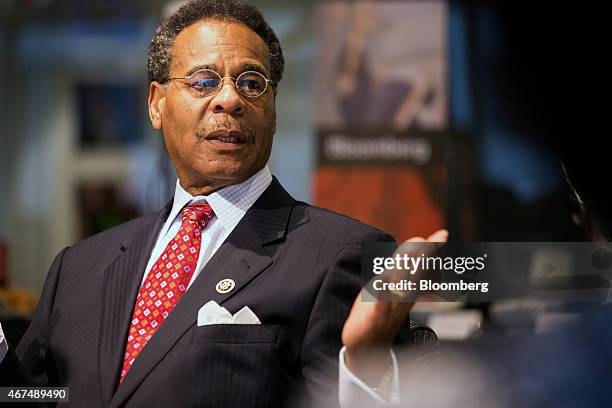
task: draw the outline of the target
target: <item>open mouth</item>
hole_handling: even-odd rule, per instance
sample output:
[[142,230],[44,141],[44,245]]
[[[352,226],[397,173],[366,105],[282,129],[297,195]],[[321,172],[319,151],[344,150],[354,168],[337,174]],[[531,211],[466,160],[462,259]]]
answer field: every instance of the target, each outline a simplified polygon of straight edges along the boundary
[[207,140],[214,141],[220,143],[239,145],[244,144],[246,140],[245,136],[241,133],[237,131],[218,131],[213,133],[206,137]]

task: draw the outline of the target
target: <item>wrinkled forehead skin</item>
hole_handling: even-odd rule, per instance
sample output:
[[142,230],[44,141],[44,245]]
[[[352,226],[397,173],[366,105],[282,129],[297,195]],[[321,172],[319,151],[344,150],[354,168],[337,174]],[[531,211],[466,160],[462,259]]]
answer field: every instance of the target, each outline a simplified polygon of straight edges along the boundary
[[213,68],[223,76],[234,76],[240,73],[235,69],[250,64],[260,66],[267,78],[271,72],[269,53],[266,45],[261,37],[244,25],[233,20],[205,19],[191,25],[180,32],[175,39],[172,49],[172,60],[170,70],[171,77],[185,76],[191,73],[199,67],[209,66]]

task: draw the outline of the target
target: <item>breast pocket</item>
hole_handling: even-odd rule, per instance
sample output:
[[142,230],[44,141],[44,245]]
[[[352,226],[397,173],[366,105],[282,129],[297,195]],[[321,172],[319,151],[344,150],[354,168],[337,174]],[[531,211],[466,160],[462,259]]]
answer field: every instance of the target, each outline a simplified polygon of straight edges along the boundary
[[259,324],[215,324],[195,327],[193,331],[192,343],[211,343],[234,344],[266,344],[273,345],[277,344],[280,327],[279,325]]

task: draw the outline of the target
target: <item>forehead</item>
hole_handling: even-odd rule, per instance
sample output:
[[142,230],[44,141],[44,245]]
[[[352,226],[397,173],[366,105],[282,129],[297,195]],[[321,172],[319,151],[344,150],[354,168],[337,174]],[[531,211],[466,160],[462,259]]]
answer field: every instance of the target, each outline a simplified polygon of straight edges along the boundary
[[227,75],[229,70],[238,69],[240,65],[249,64],[259,65],[268,73],[270,72],[268,48],[262,38],[250,29],[243,25],[234,21],[202,20],[186,28],[178,34],[172,47],[172,54],[171,75],[185,75],[195,67],[206,65],[216,67],[222,75]]

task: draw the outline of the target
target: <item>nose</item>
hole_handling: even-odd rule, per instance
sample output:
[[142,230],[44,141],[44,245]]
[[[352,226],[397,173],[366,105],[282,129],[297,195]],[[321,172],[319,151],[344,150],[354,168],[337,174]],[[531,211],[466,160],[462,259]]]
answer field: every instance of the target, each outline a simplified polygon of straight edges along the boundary
[[245,104],[243,99],[237,92],[234,82],[231,78],[224,79],[221,88],[211,100],[208,108],[211,109],[216,113],[225,113],[233,115],[240,115],[244,113],[245,108]]

